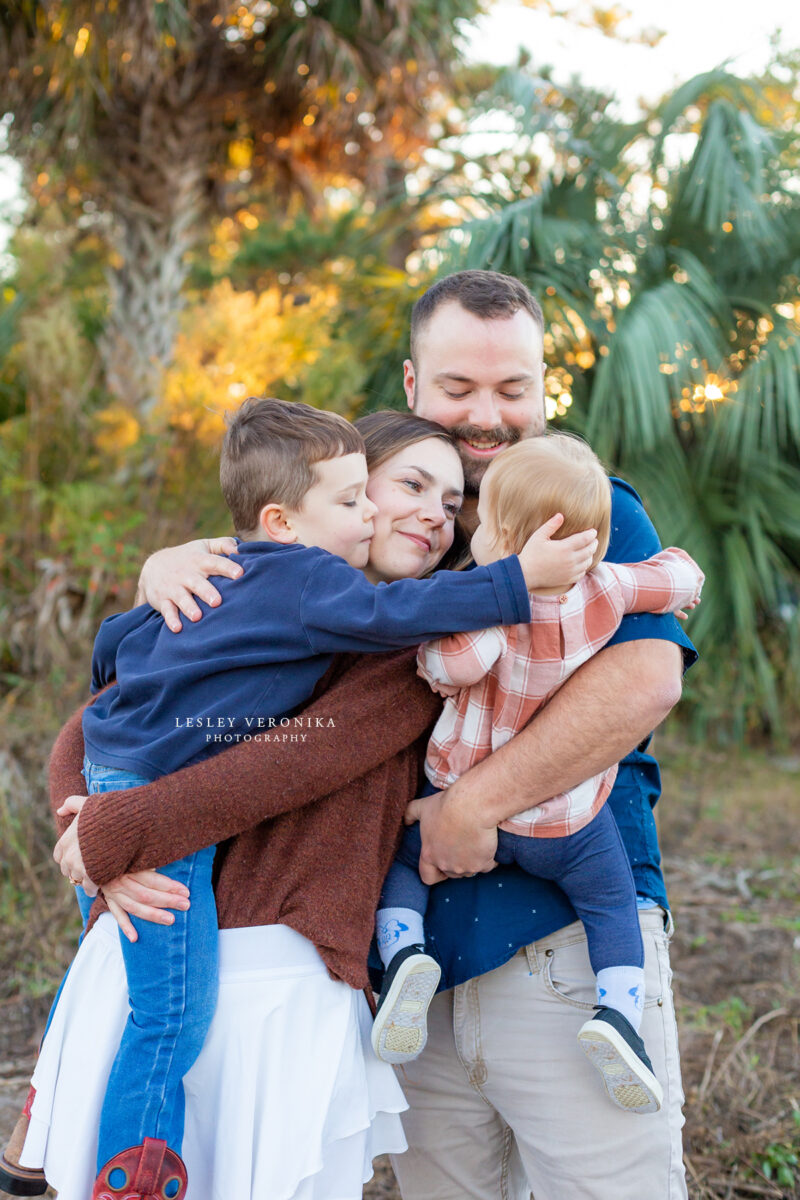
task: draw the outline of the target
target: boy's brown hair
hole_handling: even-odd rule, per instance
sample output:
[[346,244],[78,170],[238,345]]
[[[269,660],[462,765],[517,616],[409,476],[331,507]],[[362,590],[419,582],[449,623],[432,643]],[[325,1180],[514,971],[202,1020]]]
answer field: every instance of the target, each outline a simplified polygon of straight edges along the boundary
[[502,453],[490,466],[481,485],[493,519],[509,553],[518,553],[535,530],[559,512],[563,514],[565,520],[554,536],[558,540],[589,528],[596,528],[599,545],[591,566],[595,568],[605,555],[610,538],[611,486],[605,469],[588,444],[573,435],[551,434],[522,440]]
[[223,443],[220,466],[220,485],[238,536],[249,536],[257,529],[260,510],[269,503],[283,504],[295,511],[300,510],[305,495],[318,479],[314,464],[351,453],[364,453],[364,440],[356,429],[341,416],[302,403],[250,397],[226,420],[228,426]]

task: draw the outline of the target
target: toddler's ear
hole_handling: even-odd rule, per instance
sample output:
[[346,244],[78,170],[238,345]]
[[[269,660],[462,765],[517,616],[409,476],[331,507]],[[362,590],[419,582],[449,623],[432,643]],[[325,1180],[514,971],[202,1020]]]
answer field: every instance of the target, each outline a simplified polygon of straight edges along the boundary
[[259,513],[259,528],[267,540],[284,544],[290,544],[297,541],[297,535],[292,528],[289,511],[282,505],[273,503],[264,506]]

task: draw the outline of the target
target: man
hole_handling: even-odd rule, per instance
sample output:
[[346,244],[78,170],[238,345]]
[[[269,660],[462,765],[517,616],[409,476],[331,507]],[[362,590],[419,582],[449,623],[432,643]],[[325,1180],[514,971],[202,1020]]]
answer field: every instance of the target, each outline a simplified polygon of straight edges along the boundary
[[[523,732],[439,796],[412,803],[410,813],[420,820],[423,843],[421,872],[428,882],[454,877],[433,890],[426,922],[434,951],[442,964],[445,988],[430,1006],[428,1046],[418,1061],[403,1068],[403,1085],[411,1107],[403,1120],[411,1149],[394,1163],[405,1200],[526,1200],[532,1190],[535,1200],[678,1200],[687,1196],[681,1154],[682,1095],[668,953],[669,919],[652,808],[661,790],[657,764],[639,748],[680,697],[682,666],[696,656],[673,617],[627,616],[615,638],[574,675]],[[577,1031],[596,1003],[584,931],[559,888],[506,867],[482,874],[492,864],[497,823],[622,761],[610,802],[630,858],[640,899],[647,996],[642,1032],[664,1091],[664,1105],[658,1114],[640,1117],[615,1109],[576,1043]],[[404,387],[410,409],[449,428],[456,438],[468,485],[463,520],[474,529],[480,479],[493,458],[516,439],[544,434],[543,313],[521,281],[491,272],[469,271],[445,277],[419,299],[412,315],[411,358],[404,363]],[[619,561],[640,561],[659,549],[656,534],[632,488],[615,482],[610,556]],[[176,604],[190,619],[200,616],[189,589],[211,604],[219,598],[204,577],[212,569],[228,574],[225,563],[187,548],[186,588],[169,585],[153,596],[173,627],[179,627]]]
[[[426,923],[449,986],[430,1006],[428,1046],[418,1060],[405,1066],[403,1086],[411,1107],[404,1120],[410,1150],[393,1163],[405,1200],[464,1197],[551,1200],[625,1200],[643,1196],[674,1200],[686,1195],[681,1149],[681,1088],[668,956],[668,914],[652,808],[661,786],[655,761],[637,750],[681,695],[682,647],[691,662],[694,652],[673,617],[628,617],[612,642],[574,675],[523,732],[440,795],[411,804],[422,826],[422,877],[474,876],[434,888]],[[610,804],[620,826],[640,896],[648,1000],[642,1030],[665,1094],[661,1112],[641,1119],[614,1108],[577,1054],[576,1033],[594,1004],[594,983],[583,930],[558,889],[505,868],[482,875],[493,859],[497,823],[570,787],[623,759]],[[411,358],[404,363],[404,386],[410,409],[449,428],[457,438],[468,493],[461,519],[474,529],[479,482],[492,459],[511,442],[544,433],[542,314],[536,301],[519,281],[489,272],[470,271],[443,278],[419,300],[412,315]],[[640,560],[657,550],[656,536],[634,493],[619,483],[615,487],[610,556],[622,561]]]

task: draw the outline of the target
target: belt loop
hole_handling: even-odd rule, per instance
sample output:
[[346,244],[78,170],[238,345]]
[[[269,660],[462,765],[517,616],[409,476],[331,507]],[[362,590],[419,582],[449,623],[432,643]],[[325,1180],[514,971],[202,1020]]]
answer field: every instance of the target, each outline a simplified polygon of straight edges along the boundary
[[530,943],[524,947],[525,953],[529,968],[530,974],[538,974],[541,969],[535,943]]
[[673,936],[674,930],[674,922],[670,909],[664,909],[664,927],[667,938],[669,939]]

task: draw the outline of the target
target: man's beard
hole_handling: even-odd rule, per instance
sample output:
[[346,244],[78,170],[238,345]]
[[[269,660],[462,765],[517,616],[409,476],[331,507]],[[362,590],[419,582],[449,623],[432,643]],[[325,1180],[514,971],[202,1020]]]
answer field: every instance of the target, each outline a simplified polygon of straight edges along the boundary
[[[500,443],[514,444],[526,436],[531,436],[517,427],[500,426],[488,431],[466,424],[461,424],[449,428],[448,432],[457,442],[463,440],[471,442],[477,445]],[[461,458],[465,479],[465,495],[477,496],[483,476],[495,458],[491,458],[483,462],[470,458],[457,446]]]

